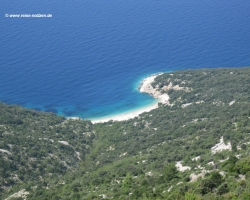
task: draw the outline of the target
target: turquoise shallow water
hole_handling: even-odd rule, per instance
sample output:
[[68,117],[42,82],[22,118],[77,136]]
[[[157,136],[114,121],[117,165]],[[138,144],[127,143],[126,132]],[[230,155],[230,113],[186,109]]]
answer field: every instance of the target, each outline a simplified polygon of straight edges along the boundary
[[[85,118],[97,118],[139,108],[155,101],[148,95],[139,93],[136,87],[143,78],[153,73],[187,69],[250,66],[250,23],[250,2],[246,0],[214,1],[209,0],[201,1],[192,0],[185,2],[180,0],[174,1],[155,1],[151,0],[137,1],[132,0],[124,1],[119,0],[67,1],[62,2],[52,1],[32,1],[24,0],[20,1],[8,0],[0,3],[0,101],[7,103],[20,105],[30,108],[52,112],[69,117],[74,116]],[[40,13],[52,14],[52,18],[15,18],[5,17],[5,14],[25,14]]]

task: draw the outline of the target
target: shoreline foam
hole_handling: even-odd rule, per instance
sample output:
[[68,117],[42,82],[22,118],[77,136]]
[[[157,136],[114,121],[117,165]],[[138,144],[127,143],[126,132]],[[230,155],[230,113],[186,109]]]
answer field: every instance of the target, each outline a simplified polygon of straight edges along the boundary
[[112,116],[105,117],[91,120],[92,123],[102,123],[107,122],[111,120],[116,121],[123,121],[131,119],[137,117],[144,112],[148,112],[158,107],[158,102],[155,103],[135,110],[134,110],[119,114]]
[[160,74],[152,75],[145,78],[141,83],[138,89],[139,89],[140,92],[149,94],[150,95],[154,98],[158,100],[158,101],[151,105],[145,106],[135,110],[120,114],[112,116],[105,117],[91,120],[92,123],[100,123],[107,122],[111,120],[116,121],[122,121],[131,119],[137,117],[141,114],[145,112],[148,112],[154,109],[158,108],[158,103],[168,104],[169,102],[169,96],[166,94],[162,94],[151,86],[151,83],[153,83],[155,78],[160,75],[163,73]]

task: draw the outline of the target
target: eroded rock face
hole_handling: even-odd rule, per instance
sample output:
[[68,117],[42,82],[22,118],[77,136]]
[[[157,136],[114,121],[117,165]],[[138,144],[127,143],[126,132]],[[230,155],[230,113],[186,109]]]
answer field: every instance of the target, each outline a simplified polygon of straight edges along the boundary
[[6,199],[4,200],[9,200],[13,198],[21,198],[25,200],[26,200],[26,196],[30,193],[24,189],[20,190],[19,192],[15,193],[14,194],[10,196]]
[[158,85],[154,88],[153,87],[151,84],[153,83],[156,77],[160,75],[160,74],[158,75],[153,75],[148,77],[144,79],[140,88],[140,92],[149,94],[150,95],[159,100],[160,103],[167,104],[171,106],[171,105],[169,102],[169,96],[167,93],[170,89],[175,90],[182,90],[187,91],[191,90],[190,88],[186,87],[181,87],[178,85],[173,85],[173,83],[171,82],[167,85],[160,89]]
[[231,143],[230,142],[227,144],[224,143],[223,135],[220,139],[220,142],[211,148],[211,150],[212,154],[213,154],[220,151],[224,150],[228,150],[231,151],[232,149]]
[[154,97],[154,98],[158,98],[161,94],[162,93],[158,91],[152,87],[151,83],[153,83],[155,78],[157,77],[157,75],[153,75],[153,76],[148,77],[144,79],[140,88],[140,92],[147,93]]
[[155,75],[148,77],[144,79],[140,88],[140,92],[149,94],[150,95],[159,100],[160,103],[168,104],[169,102],[169,98],[168,94],[162,94],[161,91],[158,91],[157,88],[153,88],[151,84],[155,81],[153,80],[159,75]]
[[188,166],[183,166],[182,163],[182,161],[178,161],[175,166],[178,168],[176,169],[182,172],[187,171],[185,170],[189,170],[192,168]]
[[191,89],[187,87],[182,87],[178,85],[174,85],[174,87],[172,82],[170,82],[169,85],[163,87],[162,89],[163,91],[167,91],[171,89],[176,90],[181,90],[188,91]]
[[9,151],[2,149],[0,149],[0,152],[10,154],[10,155],[13,154]]

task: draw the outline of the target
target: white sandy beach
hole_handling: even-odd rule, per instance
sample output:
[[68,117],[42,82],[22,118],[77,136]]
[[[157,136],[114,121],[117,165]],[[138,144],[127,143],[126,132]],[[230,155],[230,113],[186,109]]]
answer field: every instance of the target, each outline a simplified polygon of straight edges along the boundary
[[130,119],[138,116],[142,113],[144,112],[148,112],[158,107],[158,103],[158,102],[151,105],[143,107],[137,110],[133,110],[133,111],[121,114],[108,117],[100,118],[95,120],[91,120],[92,123],[100,123],[107,122],[111,120],[116,121],[122,121]]
[[93,124],[94,123],[100,123],[107,122],[111,120],[116,121],[122,121],[130,119],[138,116],[144,112],[148,112],[158,107],[158,103],[163,103],[165,104],[169,102],[169,96],[166,94],[162,94],[158,91],[155,90],[151,85],[151,84],[158,75],[161,75],[160,74],[156,75],[153,75],[148,77],[143,80],[140,88],[140,92],[147,93],[157,99],[159,100],[155,103],[151,105],[146,106],[132,111],[117,115],[113,116],[107,117],[91,120]]

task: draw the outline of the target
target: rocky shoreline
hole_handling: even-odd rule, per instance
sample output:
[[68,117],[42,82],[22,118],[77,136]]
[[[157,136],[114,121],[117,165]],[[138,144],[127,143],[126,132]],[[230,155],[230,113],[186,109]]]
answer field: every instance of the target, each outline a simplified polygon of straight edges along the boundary
[[144,79],[143,80],[138,88],[140,92],[149,94],[150,95],[159,101],[156,102],[156,103],[134,110],[130,112],[125,113],[113,116],[107,117],[91,120],[93,124],[94,123],[100,123],[107,122],[111,120],[116,121],[122,121],[134,118],[135,117],[137,117],[144,112],[148,112],[154,109],[158,108],[158,103],[169,104],[169,97],[167,94],[163,94],[159,91],[156,90],[158,89],[153,88],[151,84],[153,83],[155,78],[160,75],[162,74],[161,72],[161,74],[157,74],[149,76]]
[[141,85],[139,89],[140,92],[145,93],[146,93],[157,99],[158,99],[159,102],[165,104],[169,104],[169,95],[165,94],[163,94],[155,88],[153,88],[151,84],[153,83],[155,78],[160,75],[163,74],[161,73],[162,74],[152,75],[148,77],[143,80]]

